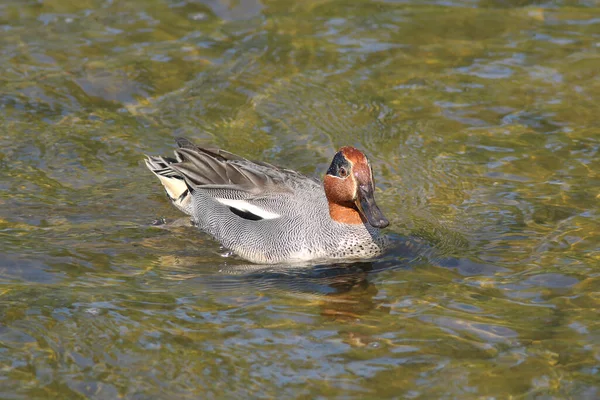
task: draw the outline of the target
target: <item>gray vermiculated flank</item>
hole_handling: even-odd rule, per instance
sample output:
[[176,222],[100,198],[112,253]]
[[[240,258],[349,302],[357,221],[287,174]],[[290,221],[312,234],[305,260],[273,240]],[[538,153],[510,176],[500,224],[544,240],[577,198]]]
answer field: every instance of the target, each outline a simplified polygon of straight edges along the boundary
[[[184,180],[188,188],[179,199],[170,198],[180,210],[190,215],[199,228],[211,235],[224,246],[251,262],[265,264],[314,260],[371,258],[381,254],[387,243],[387,239],[371,226],[342,224],[332,220],[329,214],[328,204],[322,184],[295,171],[276,167],[262,162],[253,162],[219,149],[205,149],[196,146],[187,139],[179,138],[177,142],[180,148],[175,151],[175,159],[163,157],[148,157],[146,164],[151,171],[161,178]],[[265,218],[256,220],[244,218],[216,199],[240,200],[279,217],[270,219]]]

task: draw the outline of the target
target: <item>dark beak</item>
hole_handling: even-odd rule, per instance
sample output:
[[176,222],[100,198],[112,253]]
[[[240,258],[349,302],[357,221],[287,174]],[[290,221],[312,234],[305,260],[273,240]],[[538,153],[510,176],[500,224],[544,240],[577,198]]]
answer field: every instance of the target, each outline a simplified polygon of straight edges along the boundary
[[384,228],[388,226],[389,222],[385,217],[377,205],[374,198],[374,189],[372,183],[359,185],[357,198],[355,203],[359,211],[364,217],[370,225],[376,228]]

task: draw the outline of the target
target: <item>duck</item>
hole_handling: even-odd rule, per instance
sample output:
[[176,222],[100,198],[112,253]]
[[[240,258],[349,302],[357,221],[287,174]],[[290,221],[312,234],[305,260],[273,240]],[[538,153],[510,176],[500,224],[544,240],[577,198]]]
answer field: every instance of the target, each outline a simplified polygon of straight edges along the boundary
[[256,264],[304,263],[326,261],[346,261],[372,259],[382,255],[388,246],[390,238],[381,231],[390,224],[377,204],[374,197],[375,185],[371,164],[363,152],[351,146],[340,147],[321,181],[290,169],[278,167],[262,161],[252,161],[218,148],[199,147],[186,138],[175,138],[178,148],[174,150],[174,157],[146,156],[145,165],[158,178],[171,202],[177,209],[190,216],[193,224],[239,257]]

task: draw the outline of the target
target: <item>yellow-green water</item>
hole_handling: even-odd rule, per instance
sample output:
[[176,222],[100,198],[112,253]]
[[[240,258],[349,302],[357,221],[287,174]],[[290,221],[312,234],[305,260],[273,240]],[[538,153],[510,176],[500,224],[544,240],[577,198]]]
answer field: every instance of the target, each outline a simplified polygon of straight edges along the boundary
[[[600,10],[596,1],[458,0],[438,1],[218,0],[3,0],[0,11],[0,399],[77,398],[107,399],[302,398],[594,399],[600,397]],[[243,262],[228,256],[209,238],[189,227],[160,228],[151,223],[157,219],[175,220],[182,215],[169,204],[158,182],[142,165],[143,154],[170,154],[174,135],[315,175],[322,175],[337,147],[352,144],[368,153],[376,175],[378,203],[391,221],[396,247],[378,261],[347,266],[238,271]]]

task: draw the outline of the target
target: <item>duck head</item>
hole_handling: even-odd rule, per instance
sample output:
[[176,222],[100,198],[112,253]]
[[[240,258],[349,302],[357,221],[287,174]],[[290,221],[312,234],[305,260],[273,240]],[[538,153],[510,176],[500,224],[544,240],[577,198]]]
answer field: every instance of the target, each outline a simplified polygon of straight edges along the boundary
[[374,190],[375,186],[371,166],[366,156],[360,151],[353,147],[342,147],[335,155],[324,179],[324,186],[329,205],[329,209],[332,219],[340,223],[353,224],[367,223],[376,228],[384,228],[390,224],[377,205],[374,198]]

